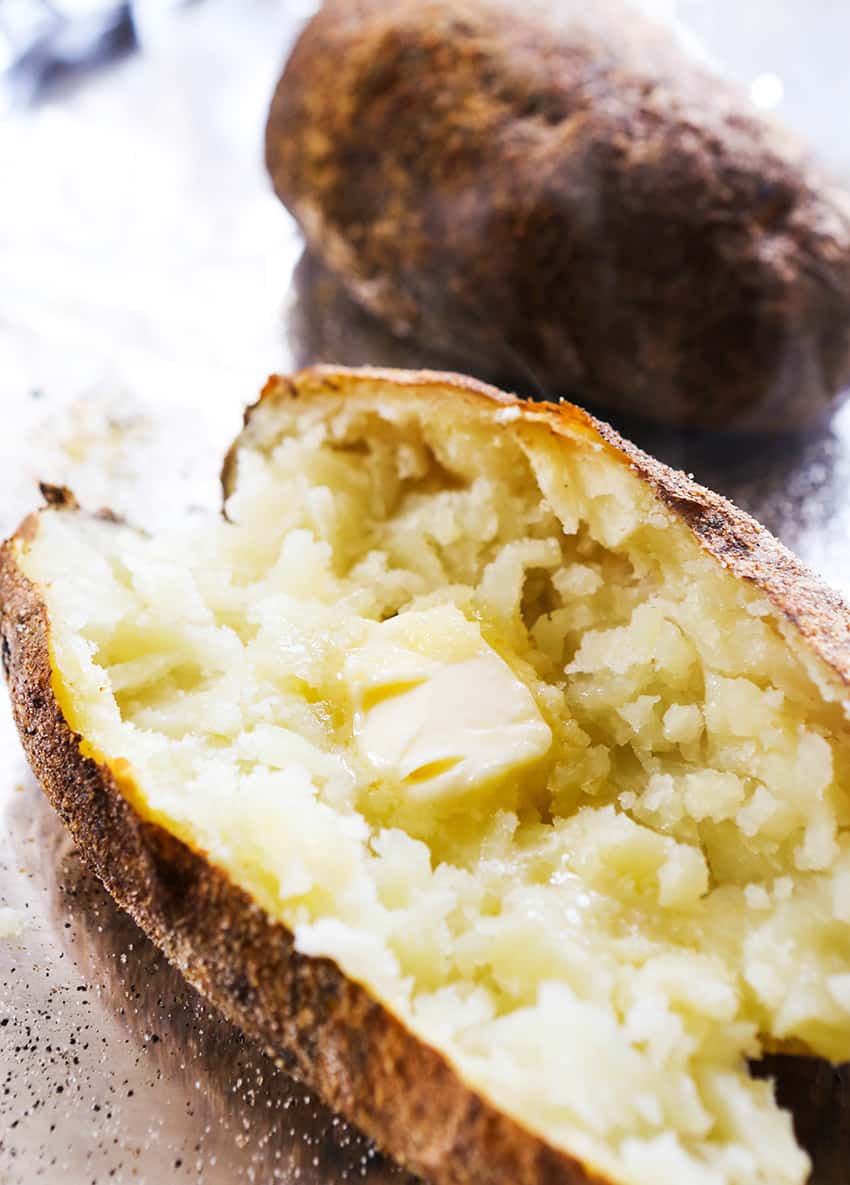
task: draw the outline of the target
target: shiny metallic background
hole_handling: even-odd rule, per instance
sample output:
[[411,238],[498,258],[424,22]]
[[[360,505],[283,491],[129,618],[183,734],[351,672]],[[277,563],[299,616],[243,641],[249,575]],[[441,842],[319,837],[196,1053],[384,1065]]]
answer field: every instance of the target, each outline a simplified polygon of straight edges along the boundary
[[[424,363],[428,355],[387,338],[302,251],[295,227],[271,194],[261,166],[264,111],[287,48],[312,5],[294,0],[210,0],[185,6],[149,0],[132,5],[137,47],[118,42],[96,67],[74,70],[44,88],[5,85],[0,104],[0,526],[5,534],[37,500],[36,479],[71,484],[85,505],[108,504],[144,524],[217,502],[217,460],[267,373],[309,361]],[[202,1182],[207,1185],[404,1179],[208,1009],[86,874],[25,768],[4,700],[0,704],[0,1185]],[[737,76],[757,105],[774,110],[809,136],[836,173],[850,184],[850,73],[846,69],[850,5],[822,0],[645,0],[665,17],[678,16],[707,54]],[[850,593],[850,404],[823,433],[799,440],[725,445],[643,432],[639,442],[739,501],[839,586]],[[850,1182],[850,1106],[844,1074],[816,1064],[779,1065],[781,1092],[798,1103],[805,1137],[816,1150],[819,1183]],[[2,31],[17,0],[0,0],[0,72],[15,56]],[[99,10],[97,0],[68,1],[63,9]]]

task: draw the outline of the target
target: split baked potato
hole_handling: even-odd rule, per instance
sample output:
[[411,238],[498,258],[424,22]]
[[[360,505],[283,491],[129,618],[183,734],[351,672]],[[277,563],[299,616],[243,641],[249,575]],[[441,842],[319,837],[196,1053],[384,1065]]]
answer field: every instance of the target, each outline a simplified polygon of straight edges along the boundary
[[707,69],[656,23],[618,0],[589,4],[536,0],[517,5],[504,0],[395,0],[326,0],[295,46],[272,100],[266,131],[266,159],[276,192],[300,224],[309,245],[357,300],[391,328],[478,375],[549,396],[566,396],[658,423],[706,428],[798,429],[822,420],[850,380],[850,204],[786,132],[756,115],[736,89]]
[[769,1082],[749,1077],[746,1062],[766,1050],[850,1058],[850,612],[847,605],[750,518],[571,405],[529,404],[453,374],[320,368],[269,381],[223,466],[226,517],[149,537],[107,515],[88,515],[56,488],[0,552],[1,648],[21,740],[43,787],[107,889],[204,994],[398,1160],[439,1185],[562,1185],[601,1180],[629,1185],[800,1185],[809,1167]]

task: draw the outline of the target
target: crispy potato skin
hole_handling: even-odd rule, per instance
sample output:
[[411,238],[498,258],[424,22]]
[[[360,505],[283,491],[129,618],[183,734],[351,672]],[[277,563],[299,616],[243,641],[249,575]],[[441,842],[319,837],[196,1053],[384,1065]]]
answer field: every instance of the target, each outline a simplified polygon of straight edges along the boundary
[[[289,929],[272,919],[213,863],[135,811],[113,770],[81,753],[81,737],[71,729],[54,695],[47,608],[17,562],[17,548],[37,532],[39,519],[31,515],[0,551],[0,629],[2,656],[18,730],[30,765],[89,865],[116,900],[191,982],[229,1018],[405,1166],[440,1185],[587,1185],[602,1178],[523,1128],[466,1085],[443,1056],[423,1042],[332,962],[298,954]],[[528,404],[463,376],[430,372],[356,370],[322,367],[268,380],[259,402],[246,412],[246,427],[225,460],[222,479],[225,496],[233,482],[239,442],[249,443],[260,419],[280,401],[307,400],[333,393],[356,399],[380,383],[386,400],[453,401],[514,406],[568,443],[578,437],[610,451],[638,472],[660,498],[686,521],[704,547],[739,578],[757,583],[800,632],[801,640],[830,665],[841,684],[850,683],[850,608],[763,529],[729,503],[630,446],[611,429],[571,405]],[[69,491],[47,486],[44,494],[52,508],[80,514]]]
[[588,6],[573,20],[543,0],[513,6],[505,0],[395,0],[328,0],[302,33],[278,85],[267,122],[266,160],[277,193],[301,225],[311,248],[363,304],[398,332],[460,359],[466,370],[550,395],[576,395],[598,406],[656,422],[709,428],[798,429],[821,419],[850,380],[850,206],[778,127],[747,113],[743,97],[688,56],[664,31],[617,0]]

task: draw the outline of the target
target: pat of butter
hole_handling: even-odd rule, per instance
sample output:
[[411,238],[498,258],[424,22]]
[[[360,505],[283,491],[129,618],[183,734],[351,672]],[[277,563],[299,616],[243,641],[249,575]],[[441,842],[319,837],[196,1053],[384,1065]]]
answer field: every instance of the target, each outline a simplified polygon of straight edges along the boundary
[[464,796],[542,757],[551,747],[552,735],[528,689],[481,636],[479,627],[450,605],[431,610],[407,613],[375,627],[366,645],[347,656],[343,672],[355,705],[354,733],[359,752],[375,770],[401,783],[407,796],[421,802]]

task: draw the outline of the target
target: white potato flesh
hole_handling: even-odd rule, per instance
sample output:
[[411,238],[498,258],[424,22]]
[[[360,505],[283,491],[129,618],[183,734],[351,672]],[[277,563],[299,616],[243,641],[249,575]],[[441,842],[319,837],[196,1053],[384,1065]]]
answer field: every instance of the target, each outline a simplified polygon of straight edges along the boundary
[[768,1083],[750,1079],[745,1064],[767,1042],[800,1041],[827,1058],[850,1058],[850,732],[840,703],[787,637],[763,596],[715,563],[627,466],[581,440],[565,446],[536,424],[499,421],[498,411],[383,403],[378,390],[373,400],[319,400],[305,410],[281,406],[242,454],[226,521],[153,539],[67,511],[45,512],[35,541],[20,545],[22,566],[46,596],[60,701],[92,751],[130,764],[141,791],[140,808],[203,850],[293,931],[302,952],[330,957],[451,1059],[464,1079],[529,1128],[614,1179],[634,1185],[789,1185],[805,1180],[808,1164]]

